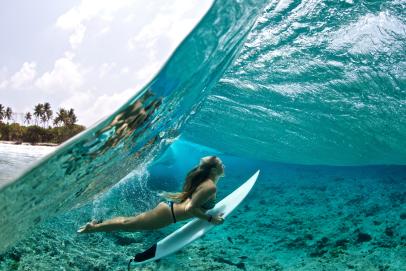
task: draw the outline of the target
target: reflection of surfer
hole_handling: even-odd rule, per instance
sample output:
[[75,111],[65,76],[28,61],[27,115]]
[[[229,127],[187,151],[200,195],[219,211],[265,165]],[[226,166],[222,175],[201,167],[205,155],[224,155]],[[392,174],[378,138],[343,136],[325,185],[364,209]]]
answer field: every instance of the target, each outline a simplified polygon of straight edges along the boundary
[[148,117],[154,113],[155,109],[161,105],[161,99],[155,99],[151,101],[148,99],[154,95],[152,91],[148,90],[146,93],[135,102],[127,108],[118,114],[116,116],[108,125],[96,133],[97,137],[106,132],[112,131],[112,133],[107,139],[105,143],[95,151],[91,152],[93,156],[102,154],[111,148],[116,146],[121,140],[128,137],[132,135],[138,135],[142,132],[140,129],[145,122]]
[[188,173],[183,187],[183,191],[179,193],[167,193],[166,196],[173,200],[160,203],[153,209],[133,217],[118,217],[99,223],[95,221],[90,222],[83,226],[78,231],[79,233],[102,232],[117,231],[115,230],[128,231],[151,230],[161,228],[173,223],[195,217],[208,221],[214,224],[222,224],[224,220],[220,215],[212,216],[204,213],[205,211],[213,208],[216,202],[216,185],[220,177],[224,176],[224,167],[221,160],[215,156],[209,156],[201,159],[200,164],[194,168]]

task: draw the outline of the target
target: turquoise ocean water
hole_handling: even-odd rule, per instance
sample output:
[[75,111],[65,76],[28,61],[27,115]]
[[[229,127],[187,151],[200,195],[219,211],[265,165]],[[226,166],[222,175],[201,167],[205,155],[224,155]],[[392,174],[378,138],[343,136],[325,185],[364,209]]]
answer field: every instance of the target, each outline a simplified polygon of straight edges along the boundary
[[119,215],[133,215],[154,207],[160,200],[158,193],[164,190],[174,191],[180,188],[186,172],[205,155],[216,154],[222,158],[226,166],[226,175],[219,183],[219,199],[226,195],[260,168],[261,174],[252,192],[240,207],[223,224],[180,252],[155,263],[148,264],[136,270],[400,270],[406,265],[406,26],[405,1],[229,1],[216,1],[198,25],[180,45],[157,76],[136,95],[113,114],[61,146],[0,191],[0,270],[126,270],[129,258],[178,228],[180,224],[152,232],[76,235],[77,228],[91,219],[105,219]]

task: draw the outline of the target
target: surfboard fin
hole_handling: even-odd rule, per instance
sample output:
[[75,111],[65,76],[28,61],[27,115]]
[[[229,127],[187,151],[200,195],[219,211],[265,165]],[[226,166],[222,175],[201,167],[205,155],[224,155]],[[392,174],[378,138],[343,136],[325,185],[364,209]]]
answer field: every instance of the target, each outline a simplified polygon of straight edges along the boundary
[[143,252],[139,253],[134,256],[134,261],[137,262],[142,262],[152,258],[155,257],[157,246],[156,242],[155,244],[148,249]]

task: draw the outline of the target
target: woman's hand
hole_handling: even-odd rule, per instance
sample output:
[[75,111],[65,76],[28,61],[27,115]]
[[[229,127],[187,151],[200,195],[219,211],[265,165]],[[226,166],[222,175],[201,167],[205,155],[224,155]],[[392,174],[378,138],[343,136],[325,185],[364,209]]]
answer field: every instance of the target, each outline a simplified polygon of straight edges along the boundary
[[212,216],[211,223],[217,225],[223,224],[224,222],[224,217],[223,219],[222,214],[218,215]]

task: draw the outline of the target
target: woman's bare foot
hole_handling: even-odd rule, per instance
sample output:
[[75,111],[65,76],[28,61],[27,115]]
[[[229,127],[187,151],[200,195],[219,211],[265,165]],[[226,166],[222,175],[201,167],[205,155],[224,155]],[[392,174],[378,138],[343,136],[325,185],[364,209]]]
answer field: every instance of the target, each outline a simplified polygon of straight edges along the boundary
[[96,227],[93,227],[97,224],[98,224],[96,220],[92,220],[92,221],[87,223],[83,226],[79,228],[78,233],[87,233],[92,232],[92,230]]

